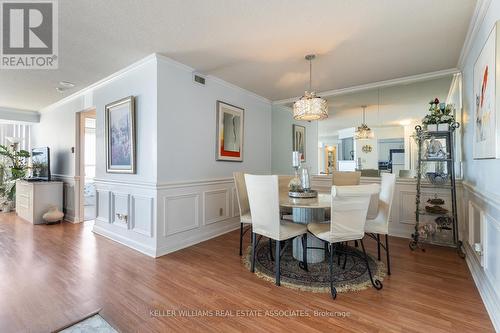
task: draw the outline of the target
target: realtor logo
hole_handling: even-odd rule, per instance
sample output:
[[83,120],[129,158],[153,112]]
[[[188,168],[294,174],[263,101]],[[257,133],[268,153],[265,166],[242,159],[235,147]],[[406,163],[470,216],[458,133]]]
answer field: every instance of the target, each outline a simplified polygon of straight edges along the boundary
[[1,37],[0,64],[0,69],[57,69],[58,65],[58,27],[57,4],[56,0],[20,0],[16,1],[8,0],[0,0]]

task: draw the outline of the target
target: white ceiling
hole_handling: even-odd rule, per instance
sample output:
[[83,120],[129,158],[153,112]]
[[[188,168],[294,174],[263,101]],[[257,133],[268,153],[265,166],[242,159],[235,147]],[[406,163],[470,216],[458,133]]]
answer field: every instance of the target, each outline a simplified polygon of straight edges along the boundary
[[[6,107],[37,110],[111,74],[154,52],[160,53],[192,67],[203,73],[213,75],[272,100],[278,100],[301,95],[306,86],[309,67],[302,57],[308,53],[317,53],[318,57],[314,64],[314,90],[323,91],[456,67],[459,55],[476,0],[317,0],[313,1],[295,0],[209,0],[59,0],[59,70],[0,70],[0,107]],[[78,86],[63,95],[54,90],[60,80],[75,82]]]

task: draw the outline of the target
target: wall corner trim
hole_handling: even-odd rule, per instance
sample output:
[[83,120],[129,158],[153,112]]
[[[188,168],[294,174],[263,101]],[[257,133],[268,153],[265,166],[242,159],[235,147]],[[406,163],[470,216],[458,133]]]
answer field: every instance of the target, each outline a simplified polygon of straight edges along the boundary
[[466,36],[462,47],[457,65],[458,69],[463,69],[465,64],[465,60],[470,52],[473,42],[475,39],[489,7],[492,1],[493,0],[478,0],[475,7],[474,12],[470,20]]

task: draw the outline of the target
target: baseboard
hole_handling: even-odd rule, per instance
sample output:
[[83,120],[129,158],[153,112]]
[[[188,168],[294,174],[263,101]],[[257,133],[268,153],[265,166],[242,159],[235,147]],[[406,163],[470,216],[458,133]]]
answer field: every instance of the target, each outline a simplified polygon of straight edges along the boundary
[[489,281],[481,267],[481,266],[473,252],[473,251],[469,244],[466,242],[464,246],[466,254],[466,262],[485,306],[494,327],[497,332],[500,332],[500,301],[496,295],[494,288]]
[[156,252],[154,248],[147,247],[142,244],[138,242],[122,236],[111,232],[110,231],[95,224],[94,224],[93,228],[93,232],[104,237],[128,247],[133,249],[141,253],[151,257],[156,257]]
[[68,215],[66,214],[64,217],[64,221],[71,223],[76,224],[84,222],[85,221],[82,221],[75,217],[76,216]]
[[238,220],[238,223],[232,223],[227,225],[222,228],[218,229],[213,229],[207,228],[208,231],[204,232],[200,230],[197,230],[193,237],[186,237],[179,241],[175,242],[166,242],[169,244],[158,248],[156,253],[156,257],[162,256],[172,252],[174,252],[184,248],[189,247],[194,245],[222,235],[240,228],[240,224]]
[[389,236],[397,237],[401,238],[410,239],[412,234],[405,231],[404,231],[393,230],[389,232]]

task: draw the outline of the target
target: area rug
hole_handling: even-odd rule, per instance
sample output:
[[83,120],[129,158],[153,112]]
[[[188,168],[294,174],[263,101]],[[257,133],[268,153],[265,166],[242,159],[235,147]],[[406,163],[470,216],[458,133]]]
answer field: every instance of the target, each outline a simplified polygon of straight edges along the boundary
[[[308,264],[308,273],[299,267],[299,261],[293,258],[292,253],[292,246],[290,243],[281,257],[281,286],[301,290],[322,293],[329,293],[330,289],[329,264],[327,259],[322,262],[313,264]],[[334,256],[334,285],[339,293],[351,291],[357,291],[366,289],[372,287],[365,261],[363,259],[363,252],[356,248],[348,246],[345,249],[348,253],[345,269],[343,268],[344,260],[344,255],[341,256],[340,267],[338,264],[338,255]],[[255,274],[259,277],[273,283],[275,282],[275,262],[270,259],[269,242],[262,240],[258,245],[256,253]],[[386,270],[385,264],[368,254],[368,260],[374,279],[383,280]],[[250,270],[251,256],[251,246],[249,246],[243,259],[244,264]]]

